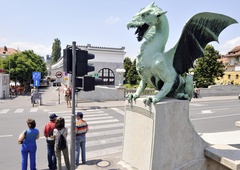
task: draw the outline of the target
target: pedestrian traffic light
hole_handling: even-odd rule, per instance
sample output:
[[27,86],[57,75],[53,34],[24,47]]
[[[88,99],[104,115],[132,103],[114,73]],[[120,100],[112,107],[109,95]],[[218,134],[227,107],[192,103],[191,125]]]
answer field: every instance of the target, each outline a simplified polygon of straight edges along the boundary
[[76,75],[77,77],[81,77],[88,74],[88,72],[94,71],[95,70],[94,66],[88,64],[88,60],[96,58],[95,57],[95,55],[90,53],[87,52],[89,51],[81,50],[77,50],[76,53]]
[[67,47],[67,48],[63,50],[64,55],[63,56],[63,70],[66,72],[71,74],[72,72],[72,49],[71,49]]

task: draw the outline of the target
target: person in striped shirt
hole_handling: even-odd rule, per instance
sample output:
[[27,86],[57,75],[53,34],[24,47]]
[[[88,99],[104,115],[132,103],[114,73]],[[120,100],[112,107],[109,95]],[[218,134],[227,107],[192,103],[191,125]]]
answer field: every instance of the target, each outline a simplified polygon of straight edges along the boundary
[[81,152],[82,164],[85,164],[86,162],[86,151],[85,147],[86,141],[86,134],[88,131],[88,125],[86,121],[84,120],[83,119],[83,114],[82,112],[78,112],[76,116],[76,159],[75,161],[76,165],[79,165],[79,160],[80,150],[81,148]]

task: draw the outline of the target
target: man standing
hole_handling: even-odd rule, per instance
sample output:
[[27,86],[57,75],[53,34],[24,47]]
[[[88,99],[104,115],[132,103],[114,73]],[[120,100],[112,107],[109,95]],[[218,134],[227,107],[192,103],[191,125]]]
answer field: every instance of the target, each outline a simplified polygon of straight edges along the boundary
[[83,114],[82,112],[78,112],[76,116],[76,147],[76,162],[75,160],[76,165],[79,165],[79,161],[80,149],[81,147],[81,152],[82,164],[85,164],[86,162],[86,152],[85,148],[86,140],[86,134],[88,131],[88,124],[83,119]]
[[53,131],[55,127],[55,123],[58,116],[56,114],[52,114],[48,117],[50,118],[50,122],[49,122],[45,125],[44,132],[44,136],[46,137],[47,147],[48,163],[48,168],[52,170],[57,169],[56,162],[56,158],[54,150],[54,144],[55,142],[53,136]]

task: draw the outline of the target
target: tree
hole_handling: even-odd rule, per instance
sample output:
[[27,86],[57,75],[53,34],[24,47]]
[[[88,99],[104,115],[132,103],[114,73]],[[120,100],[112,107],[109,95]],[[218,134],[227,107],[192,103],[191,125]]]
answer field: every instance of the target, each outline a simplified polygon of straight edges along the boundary
[[[23,82],[30,83],[32,79],[32,72],[41,72],[41,74],[42,78],[47,75],[47,70],[46,65],[43,61],[40,56],[36,54],[31,50],[27,50],[20,53],[15,53],[9,56],[8,56],[4,59],[3,60],[3,65],[4,71],[5,69],[7,73],[10,73],[10,80],[18,81],[21,84],[23,84]],[[9,69],[10,67],[10,71]]]
[[211,45],[207,45],[204,50],[204,57],[202,58],[198,58],[196,62],[196,67],[194,70],[194,80],[197,87],[202,87],[206,88],[210,85],[214,85],[215,83],[215,78],[222,77],[224,74],[225,69],[225,65],[221,62],[220,62],[217,60],[221,57],[218,51],[214,49],[215,48]]
[[139,82],[137,81],[141,79],[140,78],[137,72],[136,67],[136,60],[135,58],[131,66],[131,67],[128,72],[127,74],[128,80],[128,81],[131,85],[135,85]]
[[128,57],[127,56],[124,60],[124,66],[125,72],[124,76],[125,80],[124,79],[124,84],[127,84],[129,81],[128,73],[130,69],[132,66],[132,62],[130,58]]
[[52,64],[56,63],[61,56],[61,43],[59,39],[57,38],[53,40],[55,41],[54,42],[52,46],[52,55],[51,60]]

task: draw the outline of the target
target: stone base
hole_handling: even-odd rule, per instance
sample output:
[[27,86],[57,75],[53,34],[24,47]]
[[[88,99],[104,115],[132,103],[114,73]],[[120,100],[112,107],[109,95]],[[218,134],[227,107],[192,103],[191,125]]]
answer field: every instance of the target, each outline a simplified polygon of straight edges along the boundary
[[161,102],[151,106],[145,106],[142,98],[136,100],[136,103],[126,105],[125,125],[124,134],[124,138],[122,156],[121,165],[130,169],[147,170],[206,170],[207,166],[206,159],[204,155],[204,150],[208,145],[195,131],[189,119],[189,101],[172,99],[165,99]]

